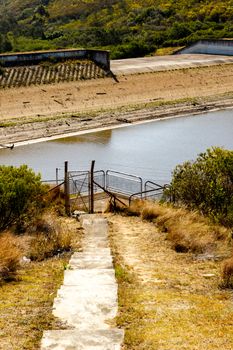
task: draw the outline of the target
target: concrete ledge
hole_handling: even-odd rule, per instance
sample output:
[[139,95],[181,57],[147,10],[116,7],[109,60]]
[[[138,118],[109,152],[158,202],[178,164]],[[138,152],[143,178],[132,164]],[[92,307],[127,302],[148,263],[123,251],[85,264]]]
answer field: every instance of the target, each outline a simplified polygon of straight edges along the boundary
[[42,341],[42,346],[44,350],[59,350],[63,349],[76,350],[120,350],[121,348],[120,344],[121,344],[123,340],[124,334],[123,330],[117,329],[93,331],[88,331],[86,330],[81,332],[69,330],[49,331],[45,332],[44,337]]
[[192,45],[182,49],[176,52],[174,55],[181,54],[205,54],[220,55],[233,56],[233,40],[200,40]]
[[90,60],[101,66],[104,70],[108,71],[110,70],[110,66],[109,51],[102,50],[80,49],[72,49],[68,50],[41,51],[21,53],[3,54],[0,55],[0,64],[5,67],[10,67],[30,65],[37,65],[45,61],[49,61],[52,63],[63,62],[67,60],[84,60],[82,59]]

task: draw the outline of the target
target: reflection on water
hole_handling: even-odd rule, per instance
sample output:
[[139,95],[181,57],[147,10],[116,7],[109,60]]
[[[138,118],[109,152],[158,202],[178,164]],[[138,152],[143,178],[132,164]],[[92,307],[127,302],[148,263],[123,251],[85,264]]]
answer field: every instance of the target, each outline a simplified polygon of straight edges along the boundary
[[51,141],[51,142],[62,143],[67,143],[65,144],[71,143],[69,144],[73,143],[77,144],[78,143],[86,143],[88,142],[98,144],[108,144],[110,141],[112,134],[112,130],[102,130],[104,131],[95,132],[87,134],[70,137],[63,138],[56,140]]
[[63,175],[63,169],[64,161],[68,159],[70,168],[74,170],[87,170],[90,166],[91,160],[96,160],[96,169],[109,169],[116,170],[138,175],[147,179],[153,179],[160,183],[165,183],[170,182],[171,172],[178,163],[182,163],[186,160],[195,159],[197,155],[212,146],[223,146],[229,149],[233,149],[233,110],[223,111],[194,116],[163,120],[145,124],[130,126],[124,128],[88,134],[74,137],[55,140],[16,148],[13,151],[4,149],[0,150],[0,158],[2,164],[13,165],[27,164],[37,172],[41,172],[43,179],[55,179],[55,169],[59,167],[59,171],[61,178]]

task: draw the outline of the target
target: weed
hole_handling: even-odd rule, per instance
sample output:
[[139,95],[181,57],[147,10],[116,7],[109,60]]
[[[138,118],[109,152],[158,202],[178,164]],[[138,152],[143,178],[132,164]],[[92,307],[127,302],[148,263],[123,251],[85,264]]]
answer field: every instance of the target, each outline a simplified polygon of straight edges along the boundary
[[72,232],[68,228],[61,224],[59,220],[53,213],[47,214],[40,220],[36,223],[32,229],[32,237],[30,249],[29,254],[30,259],[40,261],[58,254],[60,254],[66,251],[70,251],[72,247]]
[[4,69],[0,64],[0,76],[4,76]]
[[6,281],[14,279],[16,277],[17,271],[20,265],[20,258],[22,254],[19,247],[17,242],[17,238],[12,235],[11,233],[7,232],[3,233],[0,237],[0,248],[1,246],[0,253],[0,282],[2,281]]
[[233,255],[232,257],[228,259],[224,262],[222,274],[222,278],[223,282],[222,283],[222,287],[231,288],[233,288]]
[[154,222],[162,232],[166,233],[166,238],[172,243],[172,248],[179,252],[188,252],[199,253],[215,249],[218,241],[225,241],[229,240],[229,230],[219,225],[212,225],[209,220],[198,213],[194,211],[190,211],[184,208],[175,208],[170,205],[157,203],[153,202],[136,200],[131,205],[126,211],[129,216],[134,215],[141,216],[143,220]]

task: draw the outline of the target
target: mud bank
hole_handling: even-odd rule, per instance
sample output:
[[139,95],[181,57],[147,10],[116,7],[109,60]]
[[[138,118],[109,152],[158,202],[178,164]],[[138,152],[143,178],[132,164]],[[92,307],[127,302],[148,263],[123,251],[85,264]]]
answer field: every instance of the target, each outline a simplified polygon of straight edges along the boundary
[[112,79],[108,78],[77,82],[63,83],[42,86],[6,89],[0,89],[0,144],[10,144],[28,141],[33,142],[81,133],[102,129],[108,129],[136,123],[140,123],[162,118],[189,115],[233,107],[233,88],[232,84],[233,70],[233,64],[222,64],[214,66],[162,71],[141,74],[121,75],[118,83]]
[[187,116],[229,108],[233,108],[233,97],[219,96],[217,101],[211,99],[203,101],[199,99],[187,101],[182,101],[178,103],[169,103],[158,106],[139,106],[122,110],[118,109],[104,112],[94,112],[87,115],[83,114],[75,114],[52,117],[46,120],[34,121],[29,119],[23,123],[18,120],[11,121],[0,129],[0,139],[2,144],[10,144],[14,143],[17,146],[55,139],[98,131],[116,128],[163,119]]

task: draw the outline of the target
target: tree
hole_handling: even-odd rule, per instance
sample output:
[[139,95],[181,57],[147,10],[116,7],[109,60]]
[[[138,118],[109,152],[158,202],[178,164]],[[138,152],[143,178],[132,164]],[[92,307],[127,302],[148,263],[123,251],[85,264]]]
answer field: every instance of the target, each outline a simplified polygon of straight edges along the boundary
[[41,183],[40,175],[35,175],[35,173],[25,165],[19,167],[7,166],[0,166],[0,230],[3,230],[12,225],[18,222],[23,218],[28,218],[35,210],[41,208],[40,201],[41,203],[40,197],[44,192],[44,187]]
[[0,53],[7,52],[11,51],[12,50],[12,46],[10,41],[8,40],[7,36],[3,35],[0,34]]
[[203,153],[200,154],[194,162],[186,162],[182,165],[178,165],[174,170],[170,190],[173,196],[174,202],[183,203],[193,209],[198,209],[202,212],[209,215],[216,220],[226,224],[233,225],[233,151],[230,151],[219,148],[212,148]]

